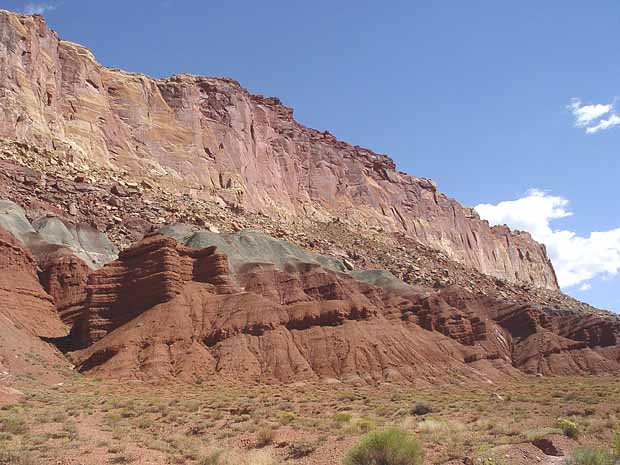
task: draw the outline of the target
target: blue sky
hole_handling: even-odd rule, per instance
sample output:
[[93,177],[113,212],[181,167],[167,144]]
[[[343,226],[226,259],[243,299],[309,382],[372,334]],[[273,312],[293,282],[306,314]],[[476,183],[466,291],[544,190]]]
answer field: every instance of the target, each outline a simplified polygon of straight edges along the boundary
[[616,125],[620,92],[620,3],[616,0],[591,2],[564,0],[505,2],[491,1],[316,1],[312,2],[256,1],[221,2],[140,0],[95,2],[64,0],[57,2],[1,1],[0,7],[13,10],[43,11],[48,22],[63,38],[87,45],[103,64],[162,77],[182,72],[235,78],[253,92],[277,96],[294,109],[297,119],[311,127],[328,130],[340,138],[392,156],[403,171],[437,180],[440,189],[468,206],[487,204],[481,210],[489,219],[536,231],[560,257],[554,257],[562,268],[567,292],[603,308],[620,310],[620,217],[618,177],[620,173],[620,125]]

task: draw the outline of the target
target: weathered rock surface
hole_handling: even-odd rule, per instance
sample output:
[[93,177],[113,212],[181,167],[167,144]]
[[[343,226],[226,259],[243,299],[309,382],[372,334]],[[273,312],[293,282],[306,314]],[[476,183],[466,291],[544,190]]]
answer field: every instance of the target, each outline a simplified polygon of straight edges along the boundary
[[0,199],[0,226],[9,232],[39,260],[47,261],[52,254],[70,253],[78,257],[92,268],[96,268],[115,259],[118,251],[105,235],[88,225],[84,224],[72,224],[46,212],[38,214],[31,223],[27,217],[25,210],[20,206],[11,201]]
[[84,261],[74,255],[66,253],[54,254],[39,262],[42,270],[39,275],[42,286],[52,298],[61,319],[67,326],[72,327],[77,317],[81,312],[85,304],[87,280],[91,269]]
[[114,329],[124,324],[155,305],[172,300],[182,292],[185,283],[192,281],[210,283],[222,292],[228,292],[233,286],[228,274],[226,257],[214,253],[215,247],[198,250],[179,246],[175,240],[161,236],[153,236],[143,240],[135,247],[121,252],[118,260],[89,275],[86,290],[84,321],[79,323],[81,333],[76,336],[87,345],[100,339]]
[[[277,99],[251,95],[232,80],[180,75],[162,81],[101,66],[86,48],[59,39],[38,16],[23,16],[1,11],[0,22],[0,136],[26,141],[65,153],[77,163],[92,163],[145,176],[144,189],[153,188],[153,179],[175,191],[199,198],[210,198],[274,216],[309,215],[319,218],[340,217],[355,224],[373,225],[391,231],[401,231],[467,265],[492,276],[556,290],[557,280],[544,248],[525,233],[513,232],[501,227],[491,228],[472,211],[438,192],[433,182],[398,172],[390,158],[337,140],[332,135],[303,127],[293,119],[292,112]],[[79,187],[85,194],[96,187],[84,183]]]
[[[566,312],[566,317],[575,319],[573,327],[588,328],[588,336],[563,334],[561,316],[530,305],[517,305],[473,294],[455,285],[438,291],[416,289],[387,276],[365,282],[338,270],[337,260],[322,266],[318,257],[303,261],[303,251],[261,233],[249,232],[220,236],[188,232],[182,226],[164,230],[188,242],[197,241],[210,247],[195,250],[179,244],[173,238],[154,234],[121,254],[118,260],[89,275],[87,303],[74,330],[88,335],[84,349],[71,353],[80,371],[98,375],[119,378],[159,379],[176,377],[191,380],[217,375],[252,381],[290,382],[304,379],[333,378],[349,382],[370,383],[385,380],[443,382],[449,377],[479,381],[522,376],[522,372],[547,375],[607,373],[620,371],[620,351],[615,336],[620,328],[620,320]],[[232,255],[235,265],[229,269],[227,256],[216,250],[215,241]]]
[[23,250],[19,242],[10,234],[0,227],[0,388],[26,376],[45,382],[56,382],[62,379],[63,373],[68,371],[69,366],[67,362],[53,346],[44,342],[41,338],[54,338],[66,336],[68,331],[57,315],[52,299],[44,290],[39,283],[37,275],[37,264],[31,255]]

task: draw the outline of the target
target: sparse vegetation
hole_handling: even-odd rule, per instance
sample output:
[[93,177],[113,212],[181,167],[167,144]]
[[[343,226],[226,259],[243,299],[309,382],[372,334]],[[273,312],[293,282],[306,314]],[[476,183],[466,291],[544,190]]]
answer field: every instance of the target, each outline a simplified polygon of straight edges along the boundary
[[275,438],[275,430],[271,427],[263,427],[258,431],[257,436],[257,447],[264,447],[268,445],[273,443]]
[[335,414],[333,418],[335,423],[339,425],[342,425],[348,423],[352,420],[352,416],[350,413],[344,412],[340,412],[336,414]]
[[199,461],[199,465],[221,465],[225,463],[224,458],[224,450],[218,450],[213,452],[212,452],[203,458]]
[[[477,465],[513,465],[501,447],[519,448],[521,444],[569,431],[564,420],[578,428],[578,440],[592,449],[574,457],[583,461],[590,457],[613,456],[614,446],[620,451],[620,440],[612,438],[612,431],[620,425],[620,388],[614,378],[546,379],[502,385],[503,402],[497,402],[484,387],[437,386],[430,388],[395,387],[392,391],[378,389],[374,386],[348,386],[344,389],[318,383],[299,386],[259,385],[249,386],[231,385],[224,391],[210,388],[209,380],[198,386],[173,384],[162,386],[110,384],[82,378],[60,387],[37,388],[30,391],[26,400],[14,406],[0,408],[1,429],[8,428],[14,432],[0,431],[0,451],[10,451],[11,464],[42,465],[63,461],[90,464],[137,464],[149,458],[153,464],[224,465],[273,465],[293,462],[307,456],[319,459],[329,454],[343,460],[349,450],[369,435],[383,432],[397,424],[406,437],[417,441],[427,454],[426,463],[441,463],[471,457]],[[414,407],[425,403],[432,406],[433,413],[413,415]],[[569,417],[566,412],[579,412]]]
[[620,462],[616,461],[607,450],[600,448],[581,448],[574,451],[573,452],[567,462],[567,465],[616,465]]
[[306,441],[296,441],[288,445],[288,457],[292,459],[299,459],[308,456],[316,450],[316,446]]
[[576,439],[579,435],[579,429],[577,424],[573,421],[566,419],[559,419],[557,422],[557,426],[563,433],[567,437],[572,439]]
[[344,465],[422,465],[424,458],[424,453],[420,442],[415,438],[400,429],[394,427],[369,433],[363,437],[349,452],[344,461]]
[[0,449],[0,465],[36,465],[37,463],[30,452],[23,450],[8,450]]

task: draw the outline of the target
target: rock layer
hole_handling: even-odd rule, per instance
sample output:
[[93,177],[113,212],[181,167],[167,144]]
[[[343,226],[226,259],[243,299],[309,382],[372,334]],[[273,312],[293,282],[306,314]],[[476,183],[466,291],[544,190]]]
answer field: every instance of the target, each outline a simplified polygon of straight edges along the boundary
[[66,336],[68,330],[59,319],[54,307],[52,299],[44,290],[38,282],[36,262],[28,252],[23,250],[19,242],[10,234],[0,227],[0,388],[5,384],[10,384],[17,379],[26,376],[42,381],[57,383],[68,370],[68,364],[52,346],[44,342],[41,338],[53,338]]
[[86,289],[84,322],[80,322],[80,330],[79,339],[88,345],[95,342],[113,330],[155,305],[172,300],[180,293],[187,282],[192,281],[210,283],[223,293],[233,286],[227,274],[228,270],[226,258],[214,252],[214,247],[199,250],[182,247],[173,239],[161,236],[152,236],[141,241],[137,246],[121,252],[118,260],[90,275]]
[[277,99],[251,95],[232,80],[182,75],[160,80],[101,66],[86,48],[59,39],[38,16],[32,17],[0,12],[0,106],[4,109],[0,119],[0,136],[32,142],[48,148],[65,151],[75,158],[150,176],[174,189],[197,197],[212,198],[274,216],[313,215],[320,217],[339,216],[355,224],[373,225],[392,231],[403,231],[425,244],[443,251],[452,258],[490,275],[557,290],[557,280],[544,248],[525,233],[513,232],[503,227],[492,228],[474,212],[441,194],[432,182],[399,172],[389,157],[339,141],[328,133],[305,128],[293,119],[293,112]]
[[[331,378],[358,383],[370,383],[384,380],[442,382],[451,377],[482,381],[533,374],[594,374],[620,371],[619,319],[547,310],[526,304],[520,305],[473,294],[455,285],[438,291],[420,290],[385,278],[386,288],[355,279],[353,275],[322,267],[316,259],[304,263],[294,247],[252,232],[218,239],[235,257],[236,266],[231,274],[226,255],[217,252],[214,246],[196,250],[178,244],[174,238],[152,235],[121,254],[118,260],[91,274],[81,324],[75,327],[89,337],[85,348],[71,353],[79,370],[102,377],[156,379],[179,377],[194,380],[216,375],[251,381],[291,382],[308,379]],[[252,252],[243,262],[242,243]],[[205,241],[211,236],[190,236]]]

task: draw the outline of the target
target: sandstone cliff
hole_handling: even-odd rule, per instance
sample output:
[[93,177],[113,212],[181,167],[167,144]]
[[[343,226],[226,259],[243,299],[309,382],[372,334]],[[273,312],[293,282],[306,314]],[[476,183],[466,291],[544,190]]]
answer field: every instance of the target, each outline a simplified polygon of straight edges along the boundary
[[15,381],[25,376],[45,382],[58,382],[66,376],[70,368],[66,360],[53,347],[42,340],[63,337],[68,333],[67,329],[58,317],[52,300],[39,283],[37,274],[38,268],[36,262],[30,253],[22,248],[18,240],[0,226],[0,405],[4,395],[3,385],[10,385]]
[[0,136],[27,141],[57,151],[64,151],[78,163],[98,164],[145,175],[175,190],[200,198],[210,198],[274,216],[309,215],[320,217],[338,216],[355,224],[374,225],[390,231],[403,232],[425,244],[443,251],[450,257],[489,275],[557,290],[557,280],[544,248],[525,233],[512,232],[506,228],[491,228],[471,210],[439,193],[432,182],[399,172],[388,157],[339,141],[331,135],[303,127],[293,119],[292,110],[284,106],[278,99],[252,95],[231,80],[182,75],[160,80],[101,66],[86,48],[59,39],[38,16],[28,17],[0,11]]
[[[161,235],[150,236],[122,253],[118,260],[89,275],[88,296],[72,336],[81,337],[85,347],[70,354],[80,371],[104,377],[150,379],[182,378],[187,380],[206,379],[216,375],[248,381],[292,381],[332,378],[354,383],[371,383],[384,380],[441,383],[454,376],[477,381],[523,377],[523,373],[557,375],[614,373],[620,370],[620,321],[616,316],[543,309],[523,302],[517,304],[473,294],[456,285],[436,291],[391,283],[381,286],[358,280],[352,275],[321,266],[316,256],[305,262],[302,251],[282,241],[248,232],[226,237],[192,236],[189,241],[220,242],[230,255],[221,254],[213,245],[203,249],[191,249]],[[235,264],[231,273],[227,262],[230,256]]]

